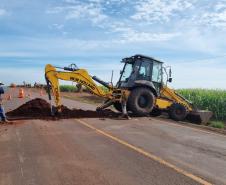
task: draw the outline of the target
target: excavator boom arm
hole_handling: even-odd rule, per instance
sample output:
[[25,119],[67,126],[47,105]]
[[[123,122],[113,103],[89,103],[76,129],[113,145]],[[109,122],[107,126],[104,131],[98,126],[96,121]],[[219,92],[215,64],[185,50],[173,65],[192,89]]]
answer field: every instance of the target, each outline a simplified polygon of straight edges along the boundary
[[[60,91],[59,80],[72,81],[80,84],[84,86],[90,90],[91,92],[92,93],[98,96],[106,98],[111,99],[112,89],[113,91],[113,89],[109,87],[109,92],[107,92],[107,93],[100,88],[94,81],[93,79],[88,73],[85,69],[77,69],[73,71],[57,71],[55,67],[49,64],[45,66],[45,76],[47,83],[47,85],[52,87],[52,91],[55,99],[55,103],[58,110],[59,112],[61,106]],[[50,90],[49,93],[49,97],[51,97],[50,94]],[[96,77],[93,78],[96,79]]]

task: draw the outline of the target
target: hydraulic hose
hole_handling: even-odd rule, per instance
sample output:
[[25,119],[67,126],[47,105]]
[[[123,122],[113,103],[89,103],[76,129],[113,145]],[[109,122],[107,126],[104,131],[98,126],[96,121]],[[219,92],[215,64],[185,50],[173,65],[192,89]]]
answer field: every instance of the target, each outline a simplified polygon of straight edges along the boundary
[[112,88],[108,85],[110,84],[108,84],[97,77],[95,76],[93,76],[92,79],[104,86],[108,88],[109,89],[110,89]]

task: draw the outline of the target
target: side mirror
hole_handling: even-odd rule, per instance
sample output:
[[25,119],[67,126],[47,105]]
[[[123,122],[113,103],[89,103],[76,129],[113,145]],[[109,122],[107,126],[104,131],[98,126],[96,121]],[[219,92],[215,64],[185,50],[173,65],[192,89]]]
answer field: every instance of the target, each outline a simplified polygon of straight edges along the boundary
[[121,75],[123,71],[121,69],[120,71],[120,75]]
[[170,82],[171,84],[172,80],[172,71],[170,66],[169,73],[169,77],[168,82]]

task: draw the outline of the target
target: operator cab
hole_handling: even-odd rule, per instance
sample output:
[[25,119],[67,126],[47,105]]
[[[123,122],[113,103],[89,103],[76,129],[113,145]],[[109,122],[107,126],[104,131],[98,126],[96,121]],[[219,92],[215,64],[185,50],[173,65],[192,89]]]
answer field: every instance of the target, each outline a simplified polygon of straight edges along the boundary
[[163,67],[162,69],[163,62],[157,60],[153,58],[141,55],[136,55],[131,57],[122,59],[122,62],[125,63],[123,69],[120,73],[121,75],[118,83],[118,87],[121,88],[128,88],[130,89],[137,86],[141,85],[145,85],[147,86],[155,89],[158,94],[162,85],[163,77]]

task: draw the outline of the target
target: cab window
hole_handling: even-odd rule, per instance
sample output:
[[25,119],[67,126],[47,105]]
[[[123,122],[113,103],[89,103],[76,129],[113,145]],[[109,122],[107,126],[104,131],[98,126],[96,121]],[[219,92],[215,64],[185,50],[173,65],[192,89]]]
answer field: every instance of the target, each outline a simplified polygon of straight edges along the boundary
[[162,79],[162,64],[161,63],[153,62],[153,68],[152,77],[152,81],[155,82],[161,83]]
[[145,80],[150,80],[151,78],[151,69],[152,63],[149,61],[143,61],[141,64],[138,75],[138,79]]
[[129,78],[131,74],[133,69],[133,65],[130,63],[126,63],[124,70],[122,74],[121,81],[125,81],[124,82],[128,81]]

